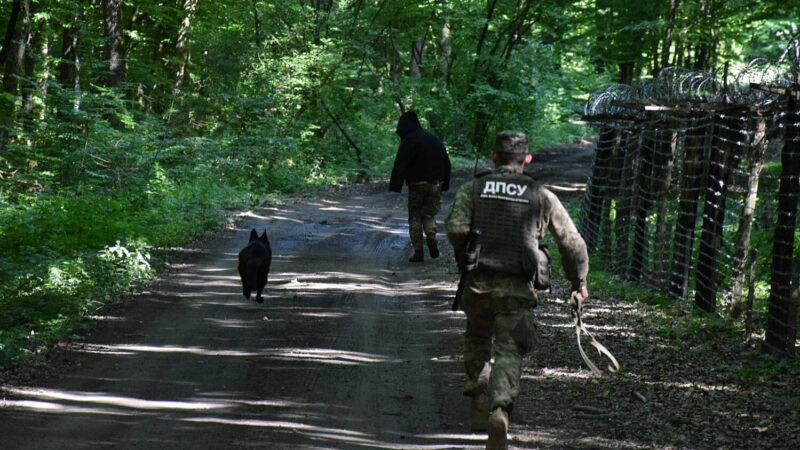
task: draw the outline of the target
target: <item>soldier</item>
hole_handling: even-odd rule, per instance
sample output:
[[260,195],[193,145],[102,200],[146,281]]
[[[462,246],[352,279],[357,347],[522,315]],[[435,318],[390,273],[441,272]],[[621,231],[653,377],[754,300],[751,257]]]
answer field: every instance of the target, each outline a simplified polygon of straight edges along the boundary
[[414,252],[409,262],[424,262],[423,243],[423,230],[425,235],[431,258],[437,258],[439,254],[436,238],[437,229],[435,218],[441,207],[441,192],[449,189],[451,163],[444,146],[438,137],[423,129],[414,111],[407,111],[399,118],[396,130],[402,141],[397,152],[390,180],[389,191],[401,192],[404,181],[408,186],[408,211],[409,233]]
[[487,449],[507,449],[507,431],[514,400],[518,394],[523,355],[530,350],[533,327],[533,309],[537,300],[533,279],[541,254],[538,250],[538,241],[549,229],[558,245],[565,273],[575,291],[584,298],[589,298],[585,280],[588,272],[588,258],[586,246],[567,212],[556,196],[522,171],[531,161],[527,136],[522,132],[504,131],[497,134],[492,156],[495,169],[478,176],[460,188],[445,222],[448,238],[452,245],[460,268],[464,267],[465,250],[470,230],[480,229],[480,248],[476,268],[463,274],[465,283],[461,305],[467,316],[464,359],[468,381],[463,394],[472,397],[470,420],[473,431],[488,431]]

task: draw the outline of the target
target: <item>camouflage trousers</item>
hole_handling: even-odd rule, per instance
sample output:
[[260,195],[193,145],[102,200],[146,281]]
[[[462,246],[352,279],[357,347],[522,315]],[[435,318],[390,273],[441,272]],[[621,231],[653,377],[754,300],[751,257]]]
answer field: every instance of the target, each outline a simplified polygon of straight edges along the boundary
[[435,239],[437,231],[436,222],[436,215],[440,211],[441,203],[441,195],[442,183],[414,182],[408,184],[408,218],[410,239],[415,252],[423,252],[423,231],[426,239]]
[[[464,363],[468,379],[464,394],[470,396],[484,389],[489,398],[490,411],[502,406],[509,413],[513,408],[513,403],[519,392],[523,356],[531,349],[535,326],[531,307],[535,305],[535,301],[512,297],[503,297],[490,293],[478,293],[466,288],[462,302],[462,306],[467,316],[467,323],[464,339],[465,344]],[[494,357],[488,386],[479,386],[478,378],[485,363],[490,361]]]

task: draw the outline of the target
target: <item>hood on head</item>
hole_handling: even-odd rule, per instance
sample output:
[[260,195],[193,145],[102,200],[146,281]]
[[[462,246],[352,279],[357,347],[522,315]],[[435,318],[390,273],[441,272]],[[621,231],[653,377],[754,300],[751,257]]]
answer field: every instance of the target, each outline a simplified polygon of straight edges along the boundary
[[414,131],[422,128],[418,118],[414,111],[407,111],[401,115],[398,121],[396,132],[401,138],[403,138],[410,133]]

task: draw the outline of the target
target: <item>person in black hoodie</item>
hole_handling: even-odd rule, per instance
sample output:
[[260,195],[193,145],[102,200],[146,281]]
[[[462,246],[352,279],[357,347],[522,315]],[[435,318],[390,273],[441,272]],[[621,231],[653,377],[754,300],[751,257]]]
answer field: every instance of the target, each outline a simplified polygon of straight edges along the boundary
[[441,206],[441,192],[449,190],[451,164],[444,145],[438,137],[423,129],[415,112],[407,111],[399,118],[396,130],[401,139],[395,160],[389,184],[389,191],[401,193],[404,182],[408,187],[408,209],[409,233],[414,252],[409,262],[424,262],[423,245],[423,231],[428,245],[431,258],[437,258],[439,254],[436,238],[436,216]]

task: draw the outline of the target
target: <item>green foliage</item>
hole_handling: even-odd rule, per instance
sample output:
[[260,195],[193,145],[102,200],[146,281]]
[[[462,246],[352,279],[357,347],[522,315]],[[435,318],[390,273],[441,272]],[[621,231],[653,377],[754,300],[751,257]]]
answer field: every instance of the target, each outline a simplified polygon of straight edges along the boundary
[[4,280],[0,287],[0,307],[5,313],[0,320],[0,367],[22,362],[45,345],[84,330],[88,324],[87,317],[95,312],[103,305],[116,299],[120,295],[138,290],[152,275],[149,253],[143,244],[132,242],[123,246],[118,242],[112,246],[107,246],[95,254],[86,252],[48,257],[44,255],[31,255],[29,262],[37,265],[35,269]]
[[[755,386],[771,384],[777,381],[790,380],[797,380],[800,375],[800,362],[788,359],[778,359],[773,356],[762,354],[739,366],[730,367],[728,366],[715,368],[720,372],[740,381],[747,385],[757,387]],[[800,398],[795,398],[796,405],[800,407]]]

